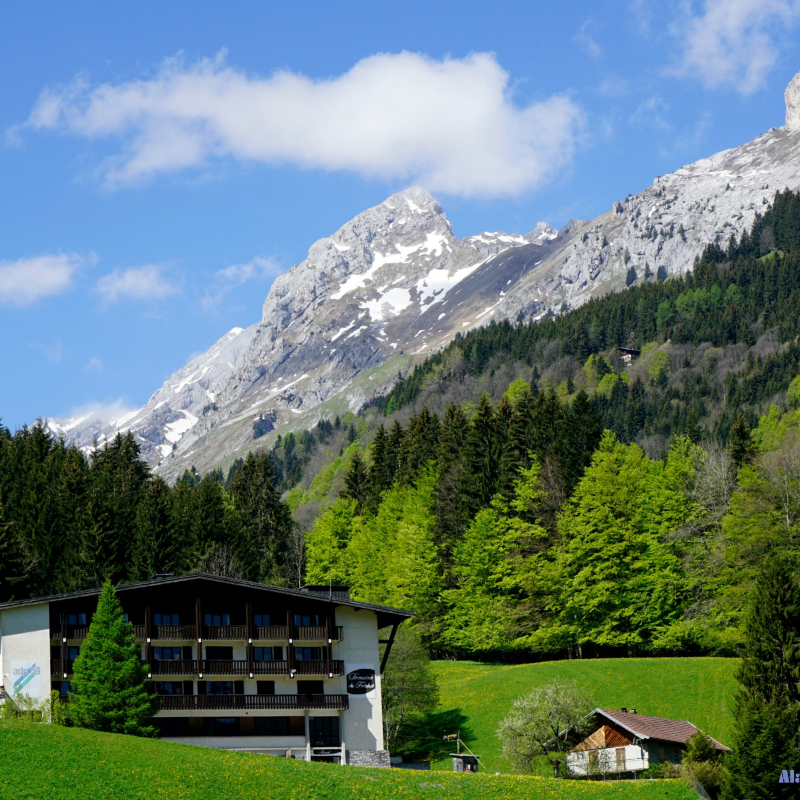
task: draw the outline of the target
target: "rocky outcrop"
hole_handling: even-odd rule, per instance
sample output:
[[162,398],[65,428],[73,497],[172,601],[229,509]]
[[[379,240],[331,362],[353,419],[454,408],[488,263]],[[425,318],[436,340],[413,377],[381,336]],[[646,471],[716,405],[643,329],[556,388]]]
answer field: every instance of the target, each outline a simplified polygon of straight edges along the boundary
[[800,130],[800,72],[794,76],[787,87],[784,94],[786,109],[785,126],[788,130],[793,131]]

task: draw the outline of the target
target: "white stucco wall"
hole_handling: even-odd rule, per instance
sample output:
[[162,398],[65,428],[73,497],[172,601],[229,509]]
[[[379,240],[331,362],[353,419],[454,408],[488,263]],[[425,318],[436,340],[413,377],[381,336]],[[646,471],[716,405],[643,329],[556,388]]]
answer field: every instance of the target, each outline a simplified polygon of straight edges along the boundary
[[[0,672],[6,695],[12,696],[15,679],[14,670],[21,664],[29,665],[34,664],[41,670],[40,679],[29,684],[22,692],[33,697],[48,697],[50,690],[50,647],[49,604],[44,603],[36,605],[9,609],[0,612]],[[30,691],[33,685],[39,685],[40,691]]]
[[342,712],[342,740],[348,750],[384,750],[381,698],[381,686],[377,620],[375,612],[339,606],[336,610],[336,624],[343,627],[343,640],[334,649],[334,657],[343,660],[345,675],[339,678],[338,685],[334,690],[337,681],[326,681],[326,693],[347,694],[346,674],[356,666],[361,667],[368,665],[376,671],[376,687],[374,699],[361,695],[349,695],[349,710]]
[[[617,771],[617,760],[616,753],[617,749],[625,749],[625,771],[641,771],[649,768],[649,760],[647,750],[637,745],[630,745],[623,748],[605,748],[589,751],[571,752],[567,754],[567,766],[570,772],[579,775],[583,775],[603,772],[612,773]],[[596,754],[598,759],[597,766],[590,766],[590,753]]]

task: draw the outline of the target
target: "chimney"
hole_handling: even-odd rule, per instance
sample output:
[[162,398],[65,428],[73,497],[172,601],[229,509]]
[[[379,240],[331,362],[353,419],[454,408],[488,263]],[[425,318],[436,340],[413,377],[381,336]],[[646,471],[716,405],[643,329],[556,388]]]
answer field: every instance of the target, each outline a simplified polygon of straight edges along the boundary
[[635,708],[631,708],[630,711],[631,714],[635,714],[637,713]]
[[628,711],[626,707],[622,707],[621,710],[623,713],[627,713],[627,711]]

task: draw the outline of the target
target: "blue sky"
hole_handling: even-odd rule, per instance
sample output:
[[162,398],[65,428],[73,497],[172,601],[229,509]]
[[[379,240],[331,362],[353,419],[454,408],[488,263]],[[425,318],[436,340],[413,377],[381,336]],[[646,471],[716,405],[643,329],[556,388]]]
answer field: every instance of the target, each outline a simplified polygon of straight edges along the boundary
[[4,3],[0,12],[0,418],[13,429],[43,416],[67,416],[89,406],[108,414],[143,404],[162,381],[231,328],[256,322],[273,277],[304,258],[310,245],[358,213],[411,183],[425,186],[440,200],[460,237],[488,230],[527,232],[541,219],[559,227],[572,217],[592,218],[662,174],[784,123],[783,89],[800,66],[799,0],[712,0],[667,4],[647,0],[594,3],[491,2],[160,3]]

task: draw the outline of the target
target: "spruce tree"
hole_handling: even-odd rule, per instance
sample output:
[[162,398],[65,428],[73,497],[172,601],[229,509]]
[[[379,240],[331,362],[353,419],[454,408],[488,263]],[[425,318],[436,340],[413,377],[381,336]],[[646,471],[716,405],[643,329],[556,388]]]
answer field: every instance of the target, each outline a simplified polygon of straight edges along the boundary
[[74,665],[74,676],[71,683],[70,718],[77,726],[105,732],[130,734],[140,736],[153,736],[157,733],[151,721],[158,708],[159,698],[149,692],[145,682],[148,668],[141,663],[141,646],[136,642],[133,626],[125,620],[122,607],[111,582],[107,581],[104,585],[88,632]]
[[732,459],[737,467],[751,463],[757,452],[757,447],[752,438],[750,425],[744,415],[740,411],[730,429],[729,440],[729,449]]
[[392,474],[387,452],[388,437],[382,423],[377,431],[372,444],[371,453],[371,463],[368,474],[369,492],[369,500],[368,505],[371,510],[375,510],[380,502],[381,495],[392,486]]
[[176,571],[179,566],[179,543],[173,533],[172,498],[168,485],[157,476],[147,487],[137,509],[135,538],[132,548],[130,576],[135,579],[144,580],[150,578],[153,574]]
[[344,479],[345,485],[339,496],[343,498],[349,498],[355,500],[357,504],[357,513],[360,513],[369,500],[370,493],[368,472],[366,466],[360,453],[357,450],[353,455]]
[[781,769],[795,769],[800,751],[798,728],[800,720],[800,590],[795,574],[784,561],[774,558],[769,562],[751,594],[745,625],[745,643],[743,657],[736,677],[740,685],[734,704],[735,729],[731,752],[726,760],[726,777],[722,795],[725,800],[744,798],[762,800],[796,795],[795,787],[777,784]]

